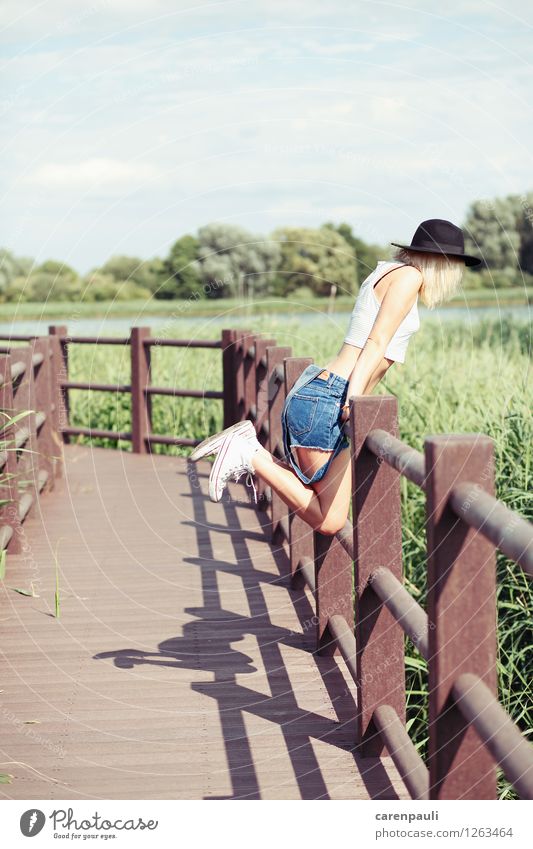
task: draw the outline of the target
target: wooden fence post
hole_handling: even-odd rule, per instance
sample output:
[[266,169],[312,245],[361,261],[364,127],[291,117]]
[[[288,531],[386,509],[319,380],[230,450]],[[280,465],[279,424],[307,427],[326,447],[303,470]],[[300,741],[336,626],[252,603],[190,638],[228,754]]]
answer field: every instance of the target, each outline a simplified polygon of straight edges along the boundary
[[328,628],[328,620],[335,615],[341,615],[353,632],[354,626],[353,569],[353,561],[336,537],[325,535],[315,531],[313,535],[314,539],[315,563],[317,634],[317,649],[319,655],[339,655],[340,651]]
[[147,327],[132,327],[130,341],[131,353],[131,416],[132,452],[142,454],[149,453],[150,445],[147,439],[151,432],[151,397],[146,391],[150,383],[150,373],[151,353],[149,345],[144,344],[144,340],[151,336],[151,329]]
[[31,503],[25,515],[31,515],[35,508],[39,495],[39,459],[37,451],[36,414],[36,403],[33,358],[35,343],[33,339],[28,346],[17,348],[13,358],[15,362],[19,361],[25,363],[25,370],[14,392],[14,408],[16,412],[30,411],[17,425],[16,432],[21,428],[28,430],[28,437],[23,446],[17,465],[19,500],[27,496],[31,497]]
[[60,342],[58,336],[51,333],[48,337],[50,352],[50,389],[51,411],[52,433],[54,460],[53,459],[54,474],[54,478],[60,478],[63,474],[64,459],[63,442],[61,431],[61,409],[63,397],[60,384],[61,378],[62,359]]
[[35,367],[34,373],[35,393],[35,402],[37,414],[36,448],[38,452],[37,464],[40,472],[46,473],[46,480],[40,492],[51,491],[54,486],[54,458],[56,451],[53,435],[52,392],[52,384],[51,351],[48,336],[36,338],[33,346],[34,352],[43,355],[43,362]]
[[222,332],[222,361],[223,383],[224,400],[223,401],[223,428],[227,428],[238,421],[237,416],[236,380],[235,373],[235,349],[236,331],[232,329],[224,329]]
[[[268,449],[269,441],[269,413],[268,392],[267,357],[266,353],[267,347],[275,345],[275,339],[266,339],[256,336],[255,353],[256,397],[254,422],[259,443]],[[267,487],[262,478],[258,477],[256,481],[258,501],[257,506],[258,510],[266,510],[269,502],[266,496]]]
[[[281,413],[286,396],[285,387],[284,368],[283,364],[284,358],[291,356],[291,348],[287,347],[269,346],[267,350],[267,369],[269,412],[269,444],[268,449],[275,458],[283,458],[283,451]],[[284,519],[288,519],[288,507],[278,494],[271,490],[271,533],[273,543],[278,540],[280,522]]]
[[243,386],[242,403],[242,418],[253,420],[252,412],[256,407],[256,384],[255,361],[255,347],[257,339],[253,334],[249,333],[242,336],[242,367],[243,373],[242,382]]
[[450,490],[459,482],[471,482],[471,501],[480,491],[494,495],[494,452],[492,439],[482,433],[430,436],[424,442],[426,470],[428,565],[429,669],[429,747],[430,799],[496,799],[496,769],[491,756],[452,700],[451,689],[454,681],[461,673],[473,673],[482,680],[496,694],[496,650],[495,549],[493,544],[476,530],[468,527],[452,510],[449,501]]
[[350,424],[352,459],[354,548],[356,609],[357,685],[357,719],[360,750],[365,757],[382,755],[384,746],[372,720],[374,709],[381,705],[389,705],[394,708],[401,722],[405,722],[404,634],[401,627],[373,591],[369,578],[378,567],[386,567],[401,581],[402,575],[401,486],[399,472],[376,456],[364,443],[369,432],[378,428],[398,437],[397,398],[390,396],[363,396],[355,396],[351,405]]
[[[0,435],[1,449],[5,454],[4,466],[0,470],[5,481],[0,487],[0,501],[6,502],[0,509],[0,549],[6,548],[9,553],[18,554],[21,550],[21,524],[19,516],[19,499],[17,473],[17,458],[15,450],[14,441],[16,430],[14,425],[5,426],[6,419],[2,418],[0,425]],[[0,409],[11,418],[15,412],[12,380],[11,373],[12,358],[11,354],[0,355]],[[9,535],[9,540],[6,545],[5,540]]]
[[[306,562],[311,564],[314,560],[314,549],[313,530],[296,512],[289,512],[290,541],[290,556],[291,582],[294,587],[301,587],[303,582],[301,577],[298,573],[299,567]],[[303,358],[287,357],[285,361],[285,385],[287,395],[305,368],[313,362],[312,358]]]
[[54,370],[57,378],[60,401],[58,411],[58,425],[60,434],[63,442],[68,444],[70,441],[70,436],[62,432],[64,428],[68,427],[70,422],[69,392],[68,388],[62,386],[62,382],[68,380],[69,371],[68,364],[68,344],[69,340],[68,335],[68,329],[66,325],[49,325],[49,335],[58,337],[59,347],[59,357],[56,350],[55,357]]
[[235,403],[236,415],[235,422],[243,421],[246,417],[245,410],[245,369],[246,365],[245,350],[245,338],[250,335],[251,331],[239,329],[235,331],[235,340],[233,361],[235,376]]

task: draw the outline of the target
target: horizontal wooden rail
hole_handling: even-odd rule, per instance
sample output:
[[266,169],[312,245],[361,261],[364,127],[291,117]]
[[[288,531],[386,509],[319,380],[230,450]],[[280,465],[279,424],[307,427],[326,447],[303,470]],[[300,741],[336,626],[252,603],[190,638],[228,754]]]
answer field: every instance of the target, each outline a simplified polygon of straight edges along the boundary
[[518,563],[529,577],[533,579],[533,525],[491,495],[485,492],[474,483],[464,482],[453,488],[450,493],[450,503],[455,513],[470,526],[477,529],[510,559]]
[[224,392],[216,390],[204,390],[182,389],[167,387],[148,386],[145,391],[148,395],[156,395],[178,397],[187,397],[211,399],[224,399]]
[[[145,336],[142,345],[150,347],[160,346],[161,347],[183,347],[213,349],[219,349],[223,346],[221,340],[179,339],[160,337]],[[89,344],[112,345],[127,345],[131,344],[131,336],[122,337],[70,335],[66,333],[56,334],[62,344]],[[10,337],[14,339],[17,337]]]
[[67,436],[76,435],[82,435],[91,438],[106,438],[116,440],[131,441],[132,437],[131,432],[119,432],[97,428],[93,428],[70,426],[66,426],[62,428],[62,433]]
[[425,476],[425,463],[423,454],[381,429],[374,429],[367,435],[366,445],[376,456],[394,468],[415,484],[423,488]]
[[73,381],[63,380],[59,382],[62,389],[74,389],[96,391],[103,392],[126,393],[131,392],[131,385],[125,384],[120,385],[83,382],[79,381]]
[[149,443],[166,445],[171,446],[189,446],[193,447],[199,444],[201,440],[182,437],[174,437],[163,435],[151,434],[146,437],[146,441]]
[[314,560],[308,557],[304,557],[297,562],[297,570],[310,590],[314,593],[316,592],[316,586],[315,567]]
[[26,363],[22,361],[18,361],[13,363],[11,367],[11,381],[14,382],[16,381],[24,375],[26,371]]
[[195,348],[214,349],[220,349],[223,343],[219,340],[175,339],[151,337],[148,337],[143,340],[143,344],[147,346],[176,347]]
[[75,335],[71,336],[64,333],[56,335],[62,345],[79,344],[114,345],[130,345],[130,337],[93,336],[83,336]]
[[[168,387],[148,386],[145,390],[145,394],[154,395],[181,397],[188,397],[214,399],[223,399],[225,394],[221,391],[213,390],[204,390],[182,389]],[[131,393],[132,389],[131,384],[120,384],[116,385],[110,384],[91,383],[75,381],[61,381],[60,386],[65,389],[74,389],[95,391],[102,392],[125,393]]]
[[353,532],[353,527],[350,521],[348,519],[341,530],[337,532],[336,537],[345,551],[351,557],[352,561],[354,557]]
[[330,634],[339,650],[354,681],[356,682],[358,677],[357,672],[356,649],[356,643],[353,629],[340,614],[335,614],[328,618],[327,628]]
[[4,340],[22,342],[29,342],[37,338],[38,338],[38,334],[5,334],[7,335],[0,334],[0,340]]
[[429,790],[429,772],[411,740],[403,724],[393,707],[386,705],[381,705],[374,711],[373,720],[378,731],[385,742],[387,749],[413,800],[426,800],[430,799]]
[[452,690],[453,696],[461,712],[467,721],[473,725],[484,744],[509,780],[523,799],[533,799],[533,747],[522,735],[507,713],[483,681],[477,676],[470,674],[462,674],[456,680]]
[[428,618],[426,613],[412,597],[402,584],[385,566],[370,574],[369,584],[389,610],[424,658],[428,659]]

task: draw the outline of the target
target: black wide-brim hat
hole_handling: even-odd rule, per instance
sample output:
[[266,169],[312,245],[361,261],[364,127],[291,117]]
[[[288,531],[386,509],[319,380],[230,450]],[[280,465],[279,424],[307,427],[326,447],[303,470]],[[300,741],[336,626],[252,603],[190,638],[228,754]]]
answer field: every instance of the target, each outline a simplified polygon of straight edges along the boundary
[[404,245],[395,243],[390,244],[405,249],[425,253],[434,253],[463,259],[466,266],[478,266],[483,262],[480,258],[464,253],[464,237],[461,228],[446,220],[438,219],[431,219],[423,222],[418,226],[413,237],[410,245]]

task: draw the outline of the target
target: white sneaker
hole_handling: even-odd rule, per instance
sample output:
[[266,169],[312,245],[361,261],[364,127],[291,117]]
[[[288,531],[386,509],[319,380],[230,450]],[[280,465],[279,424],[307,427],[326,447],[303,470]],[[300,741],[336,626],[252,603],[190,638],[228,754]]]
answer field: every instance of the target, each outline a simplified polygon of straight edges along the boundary
[[237,482],[243,473],[248,472],[246,484],[253,487],[255,504],[257,501],[257,494],[253,478],[255,471],[251,462],[252,457],[260,447],[260,442],[247,439],[238,433],[233,432],[228,434],[219,450],[211,471],[209,479],[209,496],[213,502],[220,502],[230,476]]
[[241,435],[247,439],[252,441],[256,439],[256,432],[253,423],[248,419],[237,423],[205,439],[197,445],[189,457],[190,460],[196,461],[206,456],[217,452],[227,436],[233,433]]

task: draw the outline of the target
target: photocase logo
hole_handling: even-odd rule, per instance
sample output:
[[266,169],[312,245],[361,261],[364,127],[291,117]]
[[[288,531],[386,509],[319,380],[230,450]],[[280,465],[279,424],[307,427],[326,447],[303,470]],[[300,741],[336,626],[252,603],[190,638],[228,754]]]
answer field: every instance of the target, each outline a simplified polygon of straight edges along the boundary
[[20,819],[20,828],[23,835],[28,837],[32,837],[38,834],[44,826],[46,819],[45,814],[41,811],[37,809],[30,809],[23,813]]

